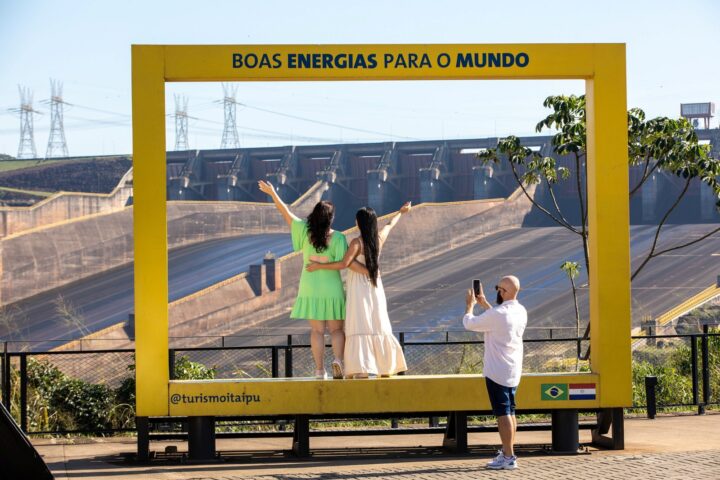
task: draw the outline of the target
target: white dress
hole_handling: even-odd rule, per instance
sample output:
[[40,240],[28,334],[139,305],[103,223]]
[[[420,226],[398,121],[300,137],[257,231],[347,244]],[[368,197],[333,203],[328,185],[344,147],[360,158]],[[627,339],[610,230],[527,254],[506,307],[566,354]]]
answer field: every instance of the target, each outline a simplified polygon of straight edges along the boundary
[[[377,278],[377,287],[373,286],[368,276],[348,270],[347,280],[345,333],[346,337],[344,365],[345,374],[349,376],[360,374],[391,375],[408,370],[401,346],[393,334],[387,310],[387,304],[381,278]],[[357,261],[364,264],[364,255],[357,255]]]

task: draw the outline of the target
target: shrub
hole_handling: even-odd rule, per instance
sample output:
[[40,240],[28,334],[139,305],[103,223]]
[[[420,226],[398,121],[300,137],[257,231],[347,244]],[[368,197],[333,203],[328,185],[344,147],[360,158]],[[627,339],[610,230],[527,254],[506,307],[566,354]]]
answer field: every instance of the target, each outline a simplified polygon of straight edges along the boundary
[[178,356],[175,360],[175,378],[179,380],[191,380],[214,379],[216,374],[216,367],[209,368],[200,363],[190,361],[187,356]]
[[51,400],[51,406],[62,412],[67,413],[72,419],[72,424],[65,428],[84,430],[106,430],[114,427],[109,420],[109,413],[114,402],[114,394],[108,386],[100,384],[91,384],[81,380],[68,378],[54,391]]
[[645,406],[647,401],[645,389],[645,376],[654,376],[658,377],[658,384],[656,388],[656,400],[658,405],[667,405],[690,404],[692,401],[692,381],[690,376],[684,374],[676,365],[668,364],[654,365],[646,361],[633,362],[632,372],[633,386],[633,406]]

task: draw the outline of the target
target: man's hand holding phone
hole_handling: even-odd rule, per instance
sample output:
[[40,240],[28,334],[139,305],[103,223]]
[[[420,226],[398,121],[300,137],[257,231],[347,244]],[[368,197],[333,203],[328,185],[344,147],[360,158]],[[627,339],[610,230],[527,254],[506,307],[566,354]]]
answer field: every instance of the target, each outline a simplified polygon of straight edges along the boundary
[[[479,279],[473,279],[473,288],[471,292],[474,296],[474,300],[473,305],[476,303],[480,304],[483,308],[488,309],[492,307],[487,301],[484,295],[482,284]],[[472,310],[472,306],[470,306],[470,311]]]
[[479,304],[480,303],[485,303],[486,301],[484,293],[482,284],[480,284],[479,287],[478,291],[476,293],[476,298]]
[[468,291],[467,289],[466,300],[466,314],[472,314],[473,312],[473,308],[476,303],[476,298],[473,289],[469,289]]

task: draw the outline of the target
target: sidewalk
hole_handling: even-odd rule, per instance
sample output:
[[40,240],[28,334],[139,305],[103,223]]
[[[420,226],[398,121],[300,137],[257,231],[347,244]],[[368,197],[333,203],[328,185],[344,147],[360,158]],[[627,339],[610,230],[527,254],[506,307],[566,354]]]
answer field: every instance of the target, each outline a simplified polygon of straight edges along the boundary
[[[288,480],[293,479],[447,479],[490,478],[579,479],[630,478],[636,480],[669,479],[720,479],[720,413],[702,416],[659,417],[653,421],[639,418],[626,420],[626,451],[601,451],[589,448],[588,453],[571,456],[557,456],[547,453],[540,445],[550,444],[550,432],[523,432],[518,435],[520,468],[516,471],[490,472],[483,468],[499,442],[496,433],[470,434],[471,451],[469,455],[451,457],[440,453],[441,435],[355,437],[321,437],[312,439],[313,459],[300,461],[281,452],[290,447],[290,439],[219,440],[217,446],[224,456],[224,460],[210,464],[183,464],[178,459],[159,460],[149,465],[137,465],[125,461],[124,455],[134,453],[135,443],[133,438],[87,439],[69,445],[66,440],[37,439],[33,442],[58,479],[193,479],[233,480],[238,479]],[[166,446],[175,445],[182,453],[186,448],[185,442],[153,442],[151,449],[162,452]],[[581,442],[589,442],[589,432],[581,431]]]

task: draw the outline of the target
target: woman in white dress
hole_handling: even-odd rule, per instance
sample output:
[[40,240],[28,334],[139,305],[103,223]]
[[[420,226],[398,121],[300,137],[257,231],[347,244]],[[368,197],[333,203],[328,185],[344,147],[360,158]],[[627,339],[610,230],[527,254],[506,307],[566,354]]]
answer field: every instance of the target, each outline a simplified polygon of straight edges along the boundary
[[352,240],[342,261],[330,263],[311,263],[306,268],[311,272],[320,269],[340,270],[348,267],[354,261],[364,264],[368,272],[367,276],[351,270],[347,273],[344,370],[346,378],[367,378],[370,374],[385,377],[408,370],[401,346],[393,334],[387,310],[387,302],[380,275],[379,260],[380,251],[390,232],[397,223],[403,213],[407,213],[411,207],[408,201],[384,228],[378,232],[377,215],[372,208],[364,207],[356,213],[356,221],[361,236]]

